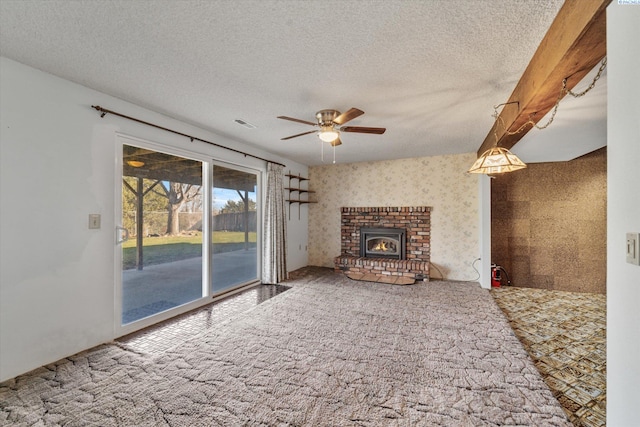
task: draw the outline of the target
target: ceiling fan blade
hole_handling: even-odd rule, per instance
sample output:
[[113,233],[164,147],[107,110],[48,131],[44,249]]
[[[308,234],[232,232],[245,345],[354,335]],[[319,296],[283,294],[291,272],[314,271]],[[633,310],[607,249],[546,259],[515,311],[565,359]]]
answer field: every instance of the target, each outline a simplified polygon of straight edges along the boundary
[[342,143],[339,137],[332,141],[331,140],[330,145],[334,147],[341,145]]
[[317,123],[312,122],[294,118],[289,117],[285,116],[278,116],[277,118],[296,122],[304,124],[312,125],[313,126],[317,126]]
[[287,140],[301,136],[317,132],[316,130],[312,130],[312,131],[305,132],[298,134],[283,138],[280,139],[282,140]]
[[374,134],[384,134],[386,130],[386,128],[364,127],[356,127],[350,126],[352,127],[344,127],[340,128],[340,131],[347,132],[363,133]]
[[351,109],[342,114],[333,120],[334,124],[341,125],[348,122],[349,121],[364,114],[364,111],[360,110],[356,108],[351,108]]

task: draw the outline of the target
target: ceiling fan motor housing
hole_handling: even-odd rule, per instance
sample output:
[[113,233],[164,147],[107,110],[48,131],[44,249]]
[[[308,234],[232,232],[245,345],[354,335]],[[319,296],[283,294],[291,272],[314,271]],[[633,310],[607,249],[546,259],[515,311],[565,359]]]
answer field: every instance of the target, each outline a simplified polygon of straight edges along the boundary
[[325,109],[317,112],[316,116],[318,123],[321,127],[332,127],[335,125],[333,122],[340,114],[340,112],[336,110],[330,109]]
[[327,109],[321,110],[316,113],[316,117],[317,123],[315,123],[305,120],[284,116],[278,116],[278,118],[308,125],[321,128],[319,131],[308,131],[280,139],[287,140],[317,132],[321,140],[325,142],[329,142],[333,146],[341,145],[340,134],[342,132],[364,133],[371,134],[383,134],[387,128],[362,127],[358,126],[342,126],[346,123],[364,114],[364,111],[356,108],[352,108],[343,113],[333,109]]

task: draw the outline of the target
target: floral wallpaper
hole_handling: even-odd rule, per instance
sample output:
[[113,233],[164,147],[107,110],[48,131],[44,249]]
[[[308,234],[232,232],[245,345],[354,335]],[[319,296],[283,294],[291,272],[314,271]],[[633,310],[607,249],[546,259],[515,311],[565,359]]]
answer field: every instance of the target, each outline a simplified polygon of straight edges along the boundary
[[309,168],[309,188],[315,191],[316,204],[309,205],[309,265],[333,267],[333,259],[340,254],[340,207],[411,206],[432,206],[431,221],[431,248],[432,278],[444,277],[451,280],[477,280],[478,275],[471,265],[479,255],[480,235],[478,177],[465,173],[476,158],[476,153],[462,154],[372,162],[315,166]]

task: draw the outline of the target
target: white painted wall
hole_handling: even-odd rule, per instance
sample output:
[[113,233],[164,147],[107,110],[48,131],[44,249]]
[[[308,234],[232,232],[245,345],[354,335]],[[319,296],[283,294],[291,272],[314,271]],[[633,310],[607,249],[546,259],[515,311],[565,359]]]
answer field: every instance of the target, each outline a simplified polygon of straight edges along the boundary
[[615,0],[607,9],[608,102],[608,154],[607,265],[607,426],[639,426],[638,408],[640,401],[640,266],[629,264],[625,261],[626,232],[640,232],[640,73],[640,5],[620,5]]
[[[288,222],[287,235],[288,244],[287,251],[287,267],[288,273],[308,265],[308,254],[309,236],[308,229],[309,207],[308,203],[300,206],[300,204],[286,204]],[[297,165],[293,162],[287,162],[286,173],[298,176],[308,177],[308,167]],[[299,183],[297,179],[292,181],[285,177],[284,181],[285,187],[302,188],[308,188],[309,182],[303,183],[298,187]],[[294,193],[290,195],[288,191],[285,191],[285,198],[293,197],[294,199],[299,197],[299,193]],[[309,200],[313,200],[314,196],[311,194]]]
[[[226,138],[222,137],[4,58],[0,60],[0,381],[107,341],[114,339],[114,322],[115,160],[115,133],[119,132],[163,144],[196,151],[209,156],[264,170],[264,162],[169,133],[110,115],[103,118],[89,106],[96,105],[286,164],[288,169],[306,175],[307,167]],[[307,218],[305,214],[302,219],[289,222],[290,248],[307,241]],[[306,252],[290,251],[290,269],[306,266]],[[102,214],[102,229],[88,230],[88,213]]]
[[478,212],[479,216],[479,227],[480,233],[479,246],[480,261],[476,264],[480,275],[478,281],[483,289],[491,289],[491,266],[492,262],[491,247],[491,178],[486,175],[482,175],[478,178],[479,204]]

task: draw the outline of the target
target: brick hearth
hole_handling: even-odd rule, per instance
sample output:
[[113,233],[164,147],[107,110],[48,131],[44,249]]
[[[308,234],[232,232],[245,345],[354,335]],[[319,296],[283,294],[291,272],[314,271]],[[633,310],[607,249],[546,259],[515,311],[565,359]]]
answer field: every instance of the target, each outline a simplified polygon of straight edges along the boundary
[[[410,279],[421,278],[429,280],[430,240],[430,217],[431,207],[419,207],[342,207],[341,212],[341,254],[334,259],[335,270],[358,276],[364,280],[395,283],[398,278]],[[406,259],[402,260],[359,256],[360,250],[360,231],[361,227],[370,228],[382,227],[401,228],[406,229]]]

